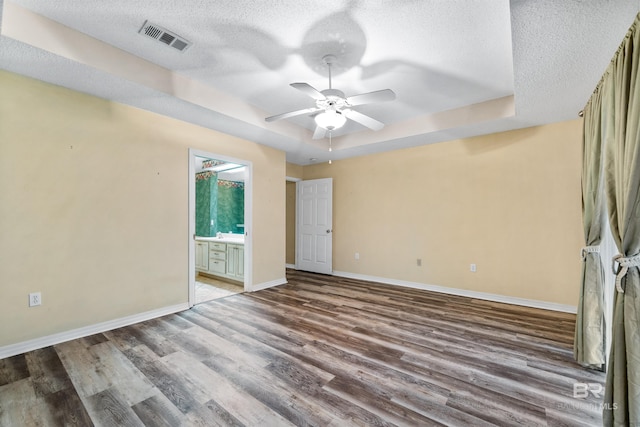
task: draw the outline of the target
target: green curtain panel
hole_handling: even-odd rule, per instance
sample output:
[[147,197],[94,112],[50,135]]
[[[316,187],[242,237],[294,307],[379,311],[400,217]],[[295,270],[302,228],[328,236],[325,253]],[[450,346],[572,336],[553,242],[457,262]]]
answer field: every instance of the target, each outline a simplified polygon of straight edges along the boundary
[[207,171],[196,174],[195,198],[196,220],[196,235],[206,237],[215,236],[217,223],[217,201],[218,181],[216,172]]
[[640,426],[640,270],[640,146],[640,48],[639,15],[631,27],[605,74],[599,88],[602,96],[602,131],[605,154],[604,171],[604,183],[610,227],[619,253],[615,258],[616,289],[612,330],[612,340],[606,381],[603,416],[604,426]]
[[244,223],[244,183],[219,179],[216,172],[207,171],[196,174],[195,202],[196,206],[196,235],[207,237],[215,236],[217,232],[224,232],[243,233],[245,228],[237,226]]
[[582,208],[585,242],[586,246],[582,251],[583,266],[580,296],[577,313],[574,346],[574,357],[580,364],[601,370],[605,363],[605,329],[604,272],[599,247],[602,240],[602,232],[606,218],[602,181],[602,128],[601,123],[602,99],[600,91],[596,90],[584,111],[582,185]]
[[218,180],[218,198],[217,213],[218,231],[224,232],[243,233],[245,228],[237,226],[244,223],[244,182]]

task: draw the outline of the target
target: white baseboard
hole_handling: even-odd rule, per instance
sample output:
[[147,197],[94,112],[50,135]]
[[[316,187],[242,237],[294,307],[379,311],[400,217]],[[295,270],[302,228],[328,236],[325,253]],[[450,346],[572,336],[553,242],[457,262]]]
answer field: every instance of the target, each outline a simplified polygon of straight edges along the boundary
[[296,268],[295,264],[286,264],[285,267],[290,269],[294,269]]
[[[88,336],[95,334],[189,309],[188,303],[183,303],[96,324],[26,341],[18,343],[0,347],[0,359],[8,357],[71,340]],[[338,271],[333,271],[334,276],[349,278],[430,291],[491,301],[576,314],[577,310],[575,306],[566,305],[536,300],[532,300],[495,294],[458,289],[420,283]],[[251,291],[256,291],[288,283],[285,277],[275,280],[254,285]]]
[[79,328],[10,345],[0,347],[0,359],[57,344],[71,340],[80,338],[141,322],[185,310],[189,309],[188,302],[145,312]]
[[285,277],[284,278],[278,279],[271,281],[253,285],[250,290],[250,292],[253,292],[281,285],[286,284],[288,283]]
[[430,291],[478,299],[542,309],[576,314],[578,307],[543,301],[526,299],[495,294],[452,288],[440,286],[379,277],[339,271],[334,271],[333,275],[341,277],[350,278],[386,284]]

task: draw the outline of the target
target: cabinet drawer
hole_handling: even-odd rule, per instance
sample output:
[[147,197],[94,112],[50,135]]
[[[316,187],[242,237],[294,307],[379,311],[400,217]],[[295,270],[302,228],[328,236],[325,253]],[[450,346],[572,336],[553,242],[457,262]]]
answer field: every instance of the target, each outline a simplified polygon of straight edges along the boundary
[[211,259],[226,260],[226,252],[225,252],[210,250],[209,254],[209,258]]
[[209,242],[209,249],[213,251],[214,250],[222,251],[226,251],[226,243],[214,242]]
[[225,274],[226,272],[226,263],[224,260],[220,260],[211,258],[209,260],[209,268],[208,270],[213,273]]

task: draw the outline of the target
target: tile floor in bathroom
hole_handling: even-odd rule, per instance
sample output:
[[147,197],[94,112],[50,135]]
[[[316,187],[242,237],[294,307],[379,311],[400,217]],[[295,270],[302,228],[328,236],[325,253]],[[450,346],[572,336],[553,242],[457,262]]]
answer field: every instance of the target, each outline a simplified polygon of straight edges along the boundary
[[244,292],[244,288],[242,284],[229,282],[208,276],[197,274],[196,279],[196,304]]

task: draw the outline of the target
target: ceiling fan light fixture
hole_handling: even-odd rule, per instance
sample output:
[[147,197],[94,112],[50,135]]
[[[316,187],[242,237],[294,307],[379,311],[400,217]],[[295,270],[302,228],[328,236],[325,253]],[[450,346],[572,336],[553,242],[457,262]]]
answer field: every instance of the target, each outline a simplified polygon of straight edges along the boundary
[[346,118],[340,111],[334,110],[327,110],[315,116],[315,120],[316,124],[322,128],[329,130],[334,130],[342,127],[346,122]]

